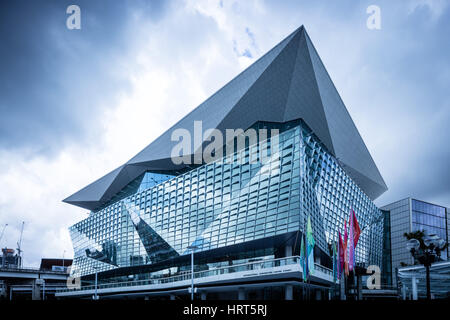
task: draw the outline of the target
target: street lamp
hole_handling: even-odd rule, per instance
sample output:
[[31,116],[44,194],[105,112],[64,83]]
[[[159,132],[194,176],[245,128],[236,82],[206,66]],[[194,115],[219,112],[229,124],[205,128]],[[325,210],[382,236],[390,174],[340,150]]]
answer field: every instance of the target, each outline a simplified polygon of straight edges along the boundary
[[420,247],[420,242],[416,239],[409,239],[411,240],[407,241],[406,248],[407,246],[407,250],[411,252],[414,257],[415,250],[416,252]]
[[188,246],[187,249],[191,250],[191,299],[193,302],[194,298],[194,252],[197,248],[198,250],[198,246],[192,245],[190,246]]
[[100,267],[97,266],[93,266],[93,267],[95,270],[95,287],[94,296],[94,300],[98,300],[99,299],[98,294],[97,288],[98,284],[98,273],[97,269]]
[[411,239],[407,242],[406,247],[413,257],[417,259],[421,264],[423,264],[426,270],[426,279],[427,295],[427,299],[430,300],[431,299],[430,276],[430,268],[432,263],[436,261],[436,257],[440,258],[441,251],[445,246],[445,241],[437,236],[436,234],[432,234],[425,236],[423,240],[425,249],[421,250],[420,247],[420,242],[416,239]]

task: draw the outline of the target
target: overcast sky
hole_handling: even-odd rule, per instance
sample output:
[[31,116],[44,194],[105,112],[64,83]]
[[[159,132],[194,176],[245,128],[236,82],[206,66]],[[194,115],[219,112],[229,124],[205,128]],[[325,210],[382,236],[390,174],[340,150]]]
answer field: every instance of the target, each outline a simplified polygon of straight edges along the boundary
[[[68,227],[87,216],[88,211],[60,202],[66,197],[127,161],[164,131],[302,24],[307,30],[327,69],[389,188],[375,203],[381,205],[410,196],[450,207],[449,129],[450,117],[450,1],[393,1],[139,1],[23,1],[9,0],[0,2],[0,227],[9,223],[0,245],[16,248],[22,220],[25,224],[22,246],[26,266],[38,266],[41,257],[73,257]],[[68,30],[66,9],[71,3],[81,7],[81,30]],[[381,12],[381,30],[369,30],[366,25],[368,5],[379,5]]]

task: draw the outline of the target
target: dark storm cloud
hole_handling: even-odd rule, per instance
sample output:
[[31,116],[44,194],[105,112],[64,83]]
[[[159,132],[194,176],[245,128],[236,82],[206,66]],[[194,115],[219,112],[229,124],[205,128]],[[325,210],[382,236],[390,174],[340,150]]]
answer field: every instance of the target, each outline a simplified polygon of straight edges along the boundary
[[390,190],[381,198],[384,202],[397,200],[404,197],[410,196],[450,207],[450,132],[447,127],[450,122],[450,103],[447,92],[450,88],[450,60],[448,54],[450,50],[450,42],[445,40],[450,32],[450,10],[449,6],[436,17],[429,6],[418,6],[406,15],[407,9],[399,5],[388,7],[381,6],[384,16],[384,28],[390,30],[377,45],[379,49],[367,55],[367,61],[380,76],[379,81],[388,80],[385,84],[374,84],[373,88],[384,91],[382,100],[376,98],[378,111],[389,123],[379,121],[380,130],[387,131],[392,144],[396,145],[395,149],[382,151],[385,155],[381,167],[385,166],[385,176]]
[[[450,43],[448,39],[450,32],[450,3],[443,1],[402,1],[376,0],[352,1],[348,0],[305,2],[291,0],[280,6],[276,1],[270,2],[269,12],[281,12],[286,21],[293,20],[297,23],[304,23],[351,115],[389,188],[376,202],[379,206],[410,196],[450,207],[450,101],[448,97],[450,88]],[[378,5],[381,11],[381,30],[370,30],[365,26],[368,16],[366,9],[371,5]]]
[[[301,24],[305,25],[377,164],[390,189],[377,202],[380,206],[408,195],[450,206],[450,136],[448,128],[450,121],[450,102],[448,95],[450,80],[450,40],[450,6],[440,1],[408,1],[324,1],[316,2],[291,0],[287,1],[266,1],[265,28],[258,28],[249,20],[245,36],[253,43],[255,38],[262,39],[267,31],[282,26],[284,36]],[[159,21],[167,11],[165,1],[2,1],[0,8],[0,148],[16,148],[42,152],[56,150],[68,139],[84,139],[95,136],[95,130],[102,130],[98,127],[100,111],[114,102],[116,91],[127,89],[126,70],[117,73],[119,62],[129,63],[134,57],[126,55],[129,47],[136,38],[137,24],[130,26],[136,9],[146,19]],[[197,35],[204,32],[192,27],[199,23],[193,19],[182,34],[174,34],[161,51],[171,50],[173,41],[183,42],[183,46],[193,46],[192,29]],[[69,4],[79,4],[82,12],[82,30],[66,30],[66,9]],[[381,30],[374,31],[366,29],[366,8],[373,4],[381,6]],[[252,46],[240,48],[233,42],[236,55],[257,58]]]
[[[132,44],[128,33],[132,16],[138,11],[146,20],[159,20],[165,12],[166,1],[78,1],[1,1],[0,9],[0,149],[21,149],[33,152],[47,153],[55,150],[69,139],[83,139],[94,135],[97,127],[99,113],[117,91],[127,89],[126,72],[120,73],[115,70],[124,61],[127,50]],[[81,30],[70,30],[66,28],[66,9],[71,3],[81,7]]]

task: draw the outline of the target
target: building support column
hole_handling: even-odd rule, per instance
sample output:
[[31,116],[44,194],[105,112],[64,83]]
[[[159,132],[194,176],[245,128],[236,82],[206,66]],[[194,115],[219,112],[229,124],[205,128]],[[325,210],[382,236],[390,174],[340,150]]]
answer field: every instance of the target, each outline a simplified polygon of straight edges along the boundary
[[40,286],[38,280],[40,280],[41,279],[36,279],[32,281],[32,300],[41,300],[40,291]]
[[293,285],[289,285],[289,284],[285,286],[285,300],[293,300]]
[[238,300],[245,300],[246,298],[245,289],[243,288],[238,288]]
[[201,292],[200,298],[202,299],[200,300],[206,300],[207,294],[206,292]]
[[414,277],[410,280],[412,280],[412,300],[418,300],[418,294],[417,285],[418,279],[417,281],[416,277]]
[[362,277],[359,273],[359,275],[357,275],[357,289],[358,301],[361,301],[363,299],[362,294]]
[[285,257],[289,257],[293,255],[292,246],[290,245],[286,245],[285,248]]
[[345,276],[342,272],[340,282],[339,281],[340,296],[340,300],[346,300],[345,287]]
[[317,289],[315,293],[315,300],[318,301],[322,300],[322,291],[321,289]]

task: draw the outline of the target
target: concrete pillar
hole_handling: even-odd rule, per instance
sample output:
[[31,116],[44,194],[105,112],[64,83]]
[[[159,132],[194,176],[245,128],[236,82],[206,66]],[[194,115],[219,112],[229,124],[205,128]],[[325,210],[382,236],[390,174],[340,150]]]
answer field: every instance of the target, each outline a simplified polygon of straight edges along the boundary
[[41,300],[40,289],[40,283],[41,282],[37,281],[41,279],[34,279],[32,283],[32,300]]
[[314,258],[315,263],[317,264],[321,264],[321,256],[319,255],[315,255]]
[[358,300],[361,301],[363,299],[362,294],[362,277],[361,275],[357,275],[357,288]]
[[322,290],[318,289],[317,291],[316,289],[315,296],[315,300],[318,301],[322,300]]
[[346,300],[345,287],[345,277],[343,273],[341,276],[341,277],[339,285],[340,293],[340,299],[342,300]]
[[246,298],[245,289],[243,288],[238,288],[238,300],[245,300]]
[[7,295],[6,281],[5,281],[0,280],[0,296],[2,297],[6,297]]
[[418,279],[417,281],[416,277],[413,277],[412,280],[412,300],[418,300],[418,296],[417,285]]
[[402,300],[406,300],[406,289],[407,289],[405,284],[403,282],[402,287]]
[[286,285],[285,288],[285,300],[293,300],[293,286],[291,285]]
[[200,298],[202,299],[200,300],[206,300],[207,293],[205,292],[201,292]]
[[292,246],[290,245],[286,245],[285,248],[285,257],[289,257],[293,255],[293,253]]
[[8,290],[9,292],[8,284],[7,280],[3,280],[2,287],[2,297],[6,299],[7,297],[8,299]]

